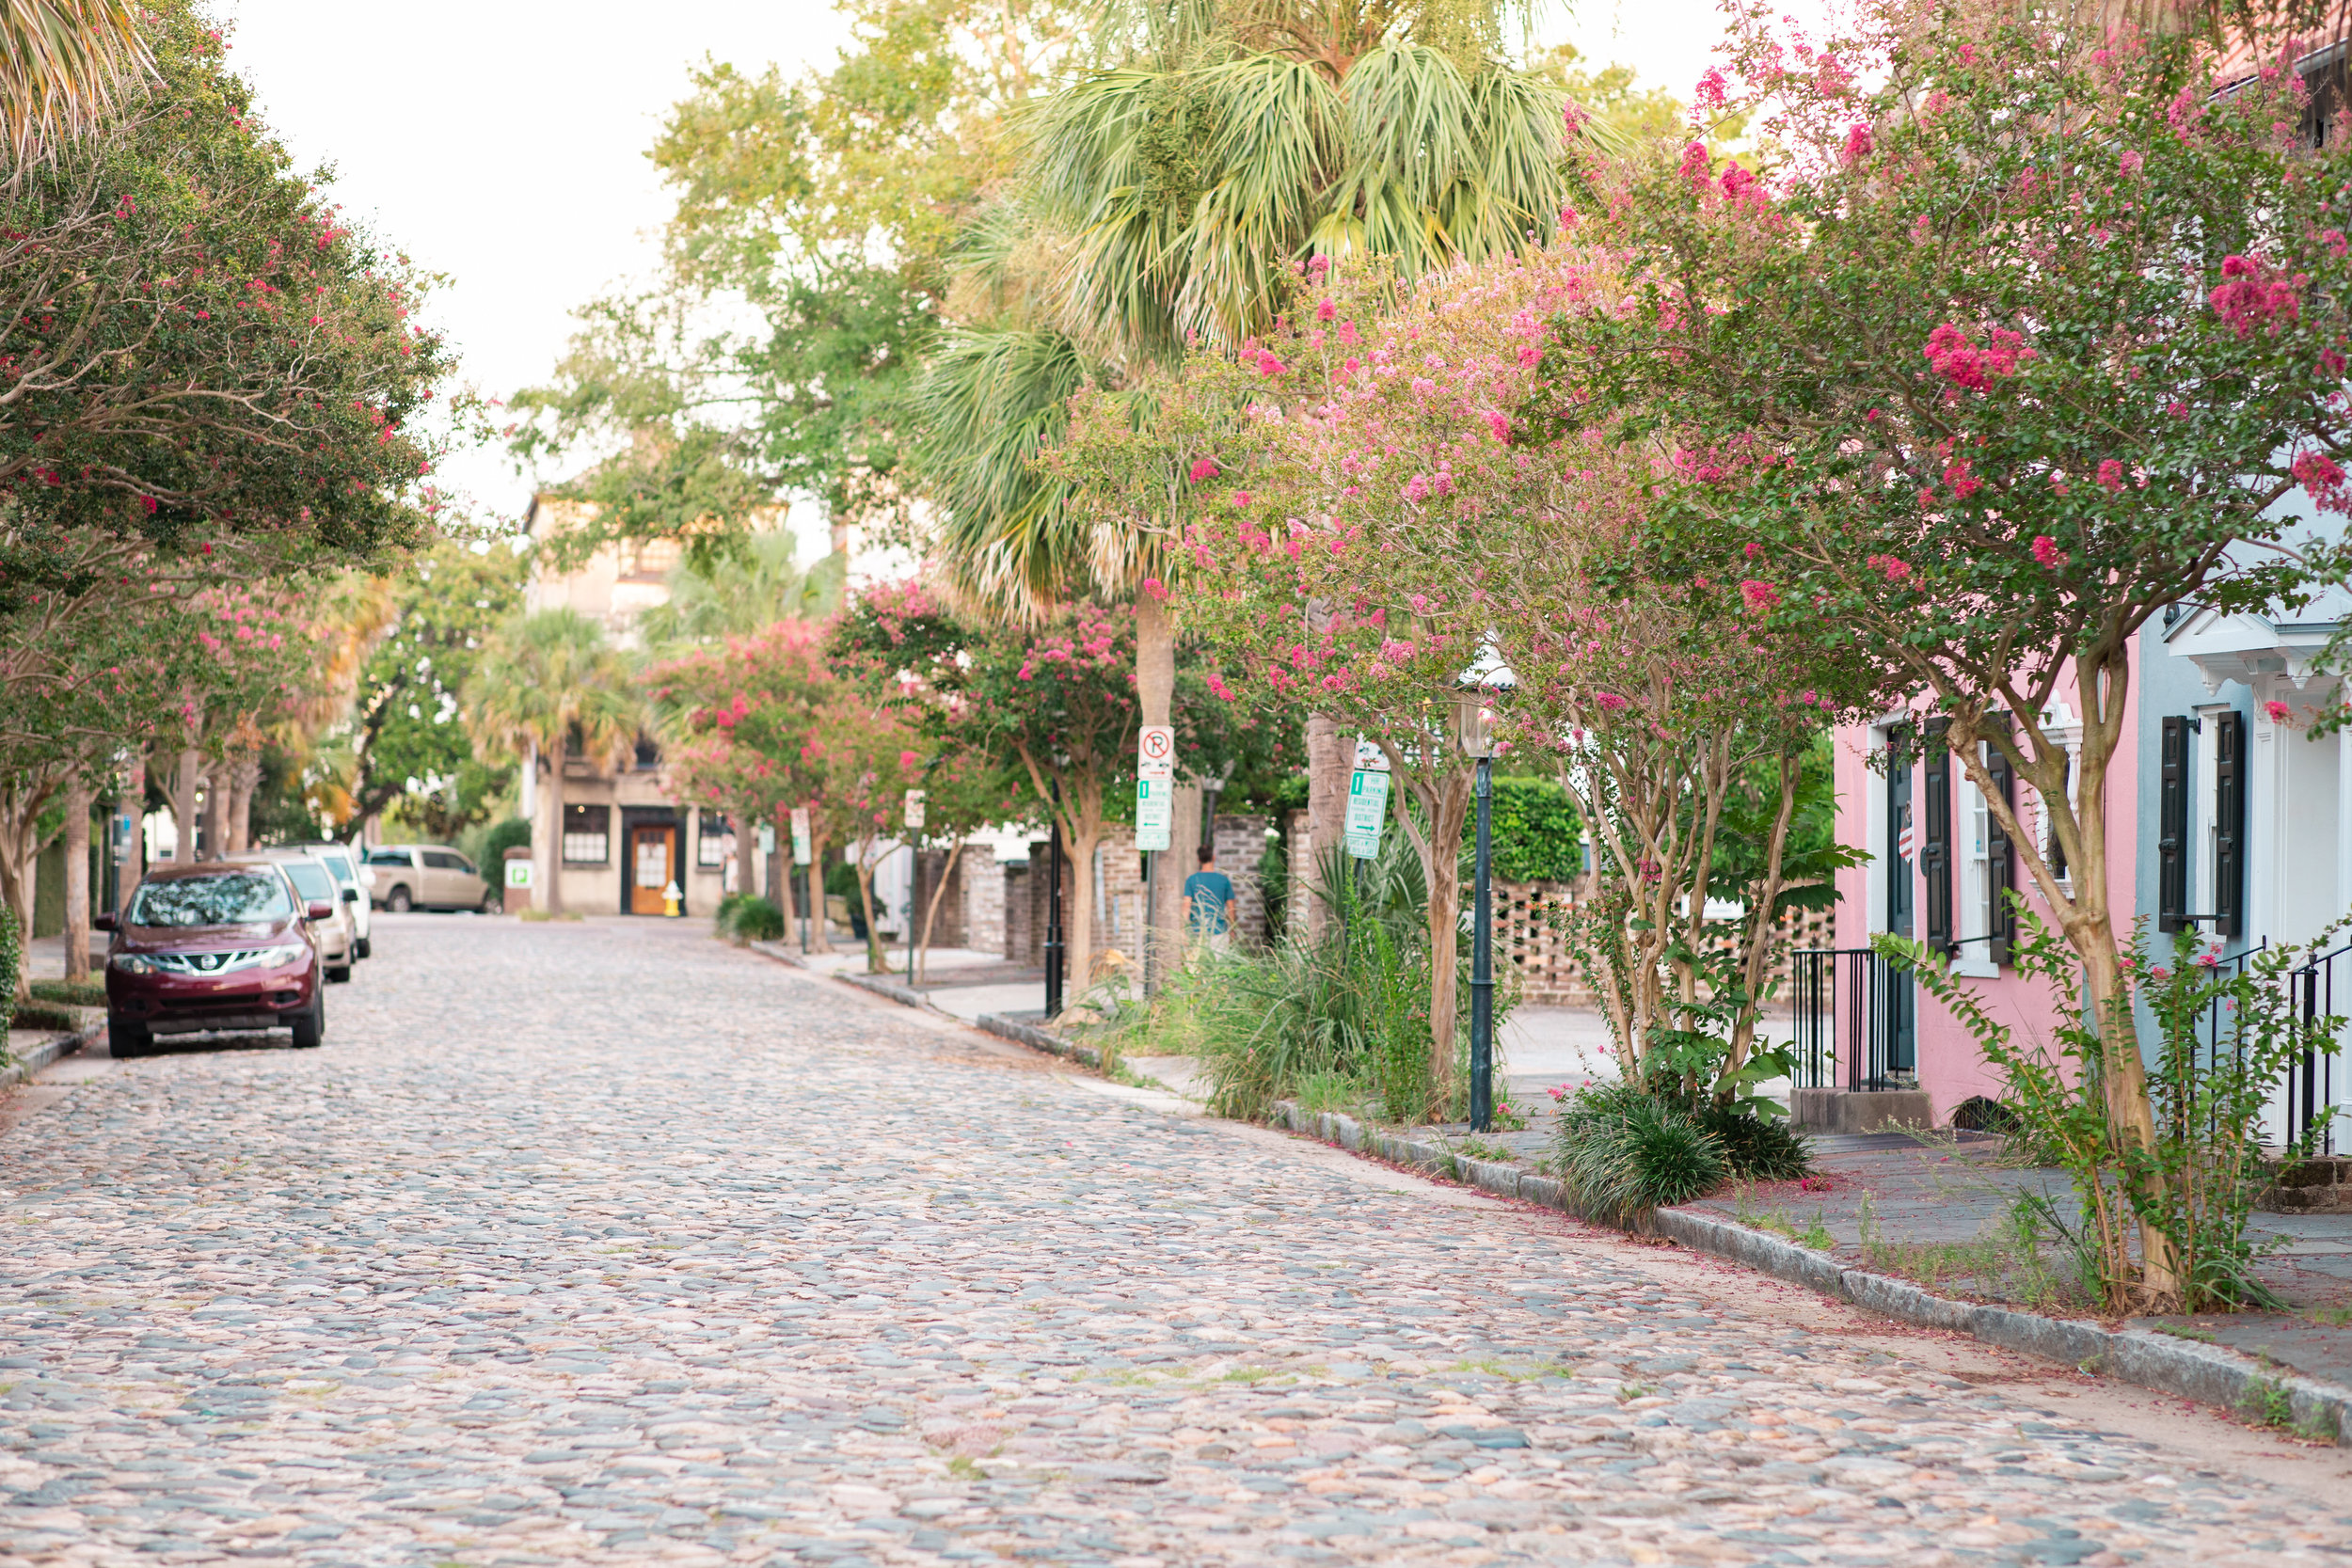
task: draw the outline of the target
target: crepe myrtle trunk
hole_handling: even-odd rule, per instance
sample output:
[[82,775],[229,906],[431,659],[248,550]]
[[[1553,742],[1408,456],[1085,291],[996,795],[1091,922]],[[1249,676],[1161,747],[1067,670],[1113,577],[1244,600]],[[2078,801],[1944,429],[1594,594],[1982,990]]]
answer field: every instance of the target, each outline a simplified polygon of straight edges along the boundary
[[207,861],[221,860],[228,851],[229,804],[231,767],[225,761],[214,765],[207,773],[204,792],[202,857]]
[[[2129,672],[2126,643],[2117,638],[2078,655],[2074,665],[2082,729],[2070,800],[2068,751],[2044,734],[2035,705],[2004,694],[2015,731],[1984,722],[1991,698],[1947,702],[1947,742],[2017,851],[2044,904],[2083,966],[2088,1018],[2100,1038],[2103,1102],[2114,1134],[2127,1148],[2151,1149],[2158,1138],[2108,887],[2107,788],[2128,712]],[[2064,853],[2069,879],[2062,884],[2042,852],[2039,835],[2026,832],[2013,806],[1994,784],[1980,753],[1984,742],[1997,747],[2038,797],[2042,817]],[[2150,1310],[2174,1309],[2183,1294],[2179,1259],[2169,1237],[2144,1219],[2139,1224],[2143,1292]],[[2160,1171],[2148,1178],[2161,1185]]]
[[1304,913],[1304,930],[1310,942],[1320,939],[1329,917],[1332,905],[1314,882],[1330,852],[1342,845],[1353,752],[1352,746],[1343,740],[1336,721],[1327,714],[1311,713],[1306,720],[1306,748],[1309,781],[1307,864],[1291,868],[1292,883]]
[[[1457,1024],[1460,901],[1459,852],[1472,798],[1474,768],[1449,752],[1444,766],[1432,769],[1408,765],[1405,754],[1384,740],[1392,776],[1403,784],[1395,801],[1395,817],[1422,863],[1427,893],[1426,929],[1431,967],[1429,1017],[1431,1029],[1432,1074],[1439,1105],[1450,1105],[1459,1084],[1454,1045]],[[1421,807],[1422,820],[1418,823],[1404,803],[1407,795]]]
[[917,969],[914,983],[920,985],[927,978],[929,951],[931,944],[934,922],[945,893],[952,882],[965,842],[959,837],[950,844],[941,869],[928,895],[919,939]]
[[[753,816],[739,804],[729,810],[729,819],[734,828],[737,892],[747,898],[760,892],[755,881],[755,832]],[[788,911],[788,900],[783,907]]]
[[195,863],[198,832],[196,807],[198,783],[201,770],[200,755],[194,747],[180,751],[170,785],[171,803],[175,831],[174,863],[183,865]]
[[809,899],[810,949],[813,953],[830,954],[834,952],[827,931],[827,896],[824,885],[825,846],[821,832],[821,817],[816,807],[810,806],[810,863],[804,867],[793,867],[794,873],[803,878],[803,895]]
[[77,778],[65,791],[63,836],[64,874],[64,937],[65,979],[70,983],[87,980],[89,974],[90,897],[89,867],[91,791],[87,784]]

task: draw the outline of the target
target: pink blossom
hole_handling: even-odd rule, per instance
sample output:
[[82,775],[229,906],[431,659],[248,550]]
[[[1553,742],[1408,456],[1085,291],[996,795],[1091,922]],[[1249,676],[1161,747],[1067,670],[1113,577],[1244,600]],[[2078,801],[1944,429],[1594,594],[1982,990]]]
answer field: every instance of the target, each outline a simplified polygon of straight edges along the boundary
[[1597,690],[1595,694],[1595,704],[1607,713],[1624,709],[1629,705],[1627,698],[1608,690]]
[[2289,705],[2282,701],[2272,700],[2265,702],[2264,708],[2266,716],[2272,722],[2285,724],[2293,718],[2293,711]]
[[1887,581],[1895,583],[1903,582],[1911,577],[1913,569],[1908,563],[1891,555],[1876,554],[1867,558],[1867,563],[1869,567],[1882,573]]
[[899,765],[902,770],[913,770],[920,760],[918,753],[912,750],[902,750],[899,755]]
[[1687,144],[1680,162],[1679,171],[1685,179],[1695,184],[1702,184],[1708,181],[1710,174],[1711,161],[1704,145],[1696,140]]
[[2143,155],[2136,150],[2125,150],[2119,158],[2120,172],[2125,178],[2137,177],[2141,171],[2144,162]]
[[1270,379],[1286,373],[1287,367],[1268,349],[1260,348],[1255,359],[1255,366],[1261,375]]
[[1488,410],[1485,417],[1489,429],[1497,441],[1508,444],[1510,437],[1510,425],[1508,418],[1498,410]]
[[2314,232],[2312,237],[2324,245],[2332,256],[2340,259],[2345,256],[2348,248],[2345,234],[2341,230],[2329,229]]
[[1982,487],[1981,480],[1973,475],[1968,458],[1961,458],[1947,465],[1944,471],[1944,479],[1957,499],[1965,499]]
[[1415,613],[1420,614],[1425,613],[1431,601],[1426,594],[1417,593],[1409,596],[1409,602]]
[[1745,579],[1740,582],[1740,591],[1748,608],[1756,610],[1769,610],[1778,606],[1782,599],[1779,593],[1771,583],[1756,579]]
[[1218,476],[1220,471],[1214,459],[1204,456],[1196,460],[1187,471],[1190,482],[1197,483]]
[[1979,348],[1959,325],[1947,322],[1932,330],[1923,352],[1932,371],[1964,388],[1986,391],[1993,377],[2014,374],[2020,365],[2035,356],[2032,350],[2024,347],[2021,334],[1994,327],[1987,333],[1987,345]]
[[1331,266],[1331,259],[1327,255],[1318,253],[1308,260],[1307,270],[1311,277],[1320,277],[1327,274]]
[[1723,71],[1718,68],[1710,67],[1698,80],[1693,90],[1694,100],[1701,107],[1711,110],[1720,110],[1726,101],[1726,84]]
[[1236,508],[1247,508],[1251,502],[1251,493],[1247,490],[1236,490],[1232,496],[1232,503]]
[[2282,326],[2299,320],[2299,290],[2309,279],[2300,274],[2291,277],[2267,271],[2257,260],[2242,255],[2231,255],[2225,259],[2221,272],[2225,281],[2208,295],[2209,304],[2241,341],[2248,338],[2266,325],[2274,333]]
[[1417,473],[1404,485],[1403,494],[1408,500],[1418,503],[1426,499],[1430,492],[1430,482],[1426,475]]
[[1742,553],[1745,558],[1752,561],[1761,559],[1766,553],[1763,546],[1757,541],[1751,540],[1744,545]]
[[1867,125],[1857,123],[1849,129],[1841,155],[1844,162],[1851,165],[1867,156],[1874,149],[1872,135]]
[[1314,309],[1314,318],[1320,322],[1330,322],[1336,317],[1336,306],[1330,298],[1327,297],[1319,301]]
[[2058,548],[2056,541],[2051,535],[2036,535],[2031,546],[2031,551],[2035,560],[2044,567],[2055,570],[2064,566],[2070,560],[2069,555]]
[[2111,458],[2100,462],[2094,482],[2113,495],[2121,495],[2124,487],[2124,469],[2120,460]]

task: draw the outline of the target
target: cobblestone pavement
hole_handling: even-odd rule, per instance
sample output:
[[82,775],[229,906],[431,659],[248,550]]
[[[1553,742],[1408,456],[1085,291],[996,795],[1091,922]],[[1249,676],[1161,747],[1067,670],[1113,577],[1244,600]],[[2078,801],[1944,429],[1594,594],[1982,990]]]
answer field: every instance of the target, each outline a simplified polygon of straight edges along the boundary
[[1263,1132],[1172,1114],[967,1034],[711,943],[695,923],[550,926],[422,915],[384,921],[377,958],[333,995],[325,1050],[202,1048],[77,1070],[28,1092],[0,1145],[0,1562],[294,1560],[315,1565],[572,1561],[1226,1563],[1750,1562],[2342,1564],[2352,1540],[2352,1476],[2344,1457],[1890,1327],[1785,1288]]

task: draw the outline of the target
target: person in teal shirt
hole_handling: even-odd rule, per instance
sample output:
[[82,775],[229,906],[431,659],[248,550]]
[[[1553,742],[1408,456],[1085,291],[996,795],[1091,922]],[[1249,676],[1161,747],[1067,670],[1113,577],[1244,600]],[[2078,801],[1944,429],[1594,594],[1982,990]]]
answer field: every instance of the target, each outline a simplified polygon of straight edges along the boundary
[[1214,848],[1205,845],[1198,850],[1200,869],[1186,879],[1183,890],[1189,908],[1189,924],[1196,936],[1205,937],[1213,950],[1222,952],[1230,945],[1232,929],[1238,911],[1232,879],[1216,869]]

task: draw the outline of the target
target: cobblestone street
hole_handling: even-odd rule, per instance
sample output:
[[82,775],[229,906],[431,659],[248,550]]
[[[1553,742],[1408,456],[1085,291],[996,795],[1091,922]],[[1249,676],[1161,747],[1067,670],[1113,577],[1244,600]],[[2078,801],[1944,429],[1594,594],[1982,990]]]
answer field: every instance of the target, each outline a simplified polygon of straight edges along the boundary
[[1160,1563],[2331,1563],[2352,1561],[2352,1456],[1867,1316],[1722,1264],[1632,1243],[1263,1131],[1212,1121],[711,942],[702,922],[547,924],[421,915],[378,918],[377,957],[331,994],[326,1048],[193,1046],[123,1064],[70,1061],[9,1107],[0,1140],[0,1563],[289,1560],[315,1565],[610,1561]]

